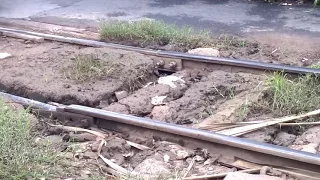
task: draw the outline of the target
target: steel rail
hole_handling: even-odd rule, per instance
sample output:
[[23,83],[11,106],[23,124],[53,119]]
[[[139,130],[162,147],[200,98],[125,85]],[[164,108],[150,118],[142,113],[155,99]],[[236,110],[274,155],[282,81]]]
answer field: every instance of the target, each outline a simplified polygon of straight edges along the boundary
[[282,71],[288,73],[302,74],[311,73],[316,74],[320,74],[320,69],[317,69],[301,67],[286,65],[267,63],[258,61],[235,59],[222,58],[216,57],[190,54],[186,53],[169,51],[155,50],[148,49],[110,43],[92,40],[78,38],[68,37],[57,35],[48,34],[36,32],[21,30],[9,28],[0,27],[0,31],[8,31],[27,34],[42,37],[48,40],[63,42],[76,44],[95,47],[106,47],[126,50],[139,52],[139,53],[161,57],[180,59],[190,61],[209,63],[216,64],[234,66],[248,68],[263,70],[278,71]]
[[[131,125],[140,128],[145,128],[142,130],[157,131],[163,133],[162,136],[169,135],[177,139],[183,138],[187,141],[197,141],[200,148],[205,142],[207,147],[217,147],[222,145],[219,150],[222,151],[228,151],[230,147],[234,148],[230,153],[244,152],[250,156],[254,156],[253,153],[259,159],[263,159],[264,163],[270,162],[272,158],[281,163],[281,165],[286,165],[287,167],[298,168],[309,171],[320,172],[320,155],[295,150],[284,147],[263,143],[241,138],[223,135],[211,132],[182,126],[139,117],[112,112],[78,105],[71,105],[58,107],[33,100],[5,93],[0,92],[0,98],[2,97],[32,108],[41,109],[56,112],[57,109],[62,112],[77,114],[100,119],[107,124],[105,125],[111,127],[113,123],[119,123],[121,127]],[[131,132],[133,130],[131,126],[130,128]]]
[[0,98],[3,98],[5,100],[9,100],[16,103],[21,104],[21,105],[36,109],[40,109],[50,111],[56,111],[56,106],[51,105],[37,101],[25,98],[2,92],[0,92]]
[[128,115],[112,112],[104,110],[87,107],[78,105],[70,105],[65,107],[65,110],[68,112],[77,113],[85,115],[103,119],[132,125],[165,132],[168,133],[172,133],[178,135],[190,137],[215,143],[224,144],[230,146],[258,152],[268,154],[275,156],[296,160],[312,164],[319,165],[320,169],[320,156],[315,154],[310,153],[291,149],[284,147],[265,143],[261,143],[246,139],[229,136],[203,130],[196,129],[174,124],[166,123],[154,120]]

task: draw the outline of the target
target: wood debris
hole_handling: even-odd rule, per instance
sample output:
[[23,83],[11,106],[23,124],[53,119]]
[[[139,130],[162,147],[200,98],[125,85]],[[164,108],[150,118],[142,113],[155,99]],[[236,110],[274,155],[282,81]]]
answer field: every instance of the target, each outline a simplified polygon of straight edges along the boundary
[[255,124],[251,124],[239,127],[237,127],[230,129],[219,131],[218,132],[218,133],[226,135],[235,136],[240,136],[244,134],[249,133],[256,130],[269,126],[283,123],[299,119],[317,115],[320,114],[320,109],[313,111],[303,114],[295,116],[290,116],[279,118],[271,119],[264,121],[260,123]]

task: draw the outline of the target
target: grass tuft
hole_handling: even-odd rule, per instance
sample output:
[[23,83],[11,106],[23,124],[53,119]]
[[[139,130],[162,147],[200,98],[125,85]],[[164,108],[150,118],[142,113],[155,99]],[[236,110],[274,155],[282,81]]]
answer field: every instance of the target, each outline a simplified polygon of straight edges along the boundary
[[211,36],[211,32],[205,30],[198,32],[192,28],[187,26],[180,28],[175,25],[171,24],[167,24],[160,21],[146,20],[131,22],[126,21],[108,22],[102,23],[100,27],[100,34],[102,39],[107,41],[118,42],[126,42],[130,41],[135,43],[142,47],[155,44],[160,46],[169,45],[191,49],[203,46],[210,43]]
[[282,73],[275,73],[271,79],[268,82],[269,88],[270,86],[271,98],[269,99],[269,103],[273,113],[277,115],[284,116],[282,115],[300,114],[300,113],[314,110],[320,108],[320,77],[315,75],[310,74],[293,79],[292,80]]
[[36,179],[50,174],[50,169],[45,166],[53,162],[54,155],[52,157],[47,147],[41,147],[35,145],[32,140],[30,120],[31,118],[27,112],[23,111],[15,110],[0,100],[0,179]]
[[[90,80],[99,78],[106,74],[112,70],[112,67],[106,65],[106,63],[102,61],[96,56],[92,54],[88,54],[84,55],[77,55],[75,58],[74,63],[73,63],[69,66],[68,67],[63,69],[64,73],[65,74],[67,78],[78,81],[78,82],[82,82]],[[107,66],[108,67],[110,68],[108,70]]]

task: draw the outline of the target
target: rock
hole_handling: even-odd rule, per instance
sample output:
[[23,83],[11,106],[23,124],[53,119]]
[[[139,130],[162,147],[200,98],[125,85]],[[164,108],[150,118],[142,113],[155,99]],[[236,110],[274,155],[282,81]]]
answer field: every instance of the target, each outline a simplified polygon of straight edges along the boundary
[[292,144],[296,138],[296,136],[292,134],[289,134],[285,132],[281,132],[279,133],[278,133],[274,141],[273,142],[274,144],[288,147],[288,146]]
[[8,53],[0,53],[0,60],[11,57],[12,55]]
[[166,106],[155,106],[152,111],[150,115],[151,118],[157,120],[161,121],[168,122],[168,120],[172,119],[172,113],[170,111],[170,107]]
[[125,91],[117,91],[119,92],[115,92],[115,95],[118,101],[127,97],[128,95],[129,94]]
[[167,167],[167,163],[164,162],[153,158],[149,158],[147,159],[146,159],[135,168],[134,171],[139,173],[141,174],[158,175],[163,174],[161,175],[167,174],[171,173],[170,172],[169,168]]
[[51,136],[47,136],[41,141],[45,143],[58,144],[63,142],[63,141],[62,137],[57,135],[49,135]]
[[178,150],[177,152],[176,150],[176,155],[177,155],[176,159],[179,160],[185,159],[191,155],[186,151],[182,150]]
[[164,103],[165,98],[167,98],[167,96],[156,96],[151,99],[151,104],[156,106],[159,105],[163,105]]
[[206,160],[202,157],[198,155],[195,156],[195,161],[198,162],[202,162]]
[[158,80],[158,84],[161,84],[170,86],[172,88],[176,88],[177,86],[178,85],[183,86],[185,85],[185,81],[181,78],[183,77],[178,77],[173,75],[169,75],[169,76],[160,77]]
[[233,173],[228,173],[228,175],[223,179],[226,180],[282,180],[282,178],[272,176],[264,175],[254,175],[245,173],[237,172],[231,172]]
[[198,48],[190,50],[187,52],[190,54],[192,54],[205,55],[209,56],[220,57],[220,53],[219,50],[211,48]]
[[189,157],[193,154],[190,150],[183,147],[177,144],[170,144],[166,146],[169,148],[170,152],[174,154],[176,159],[178,160],[187,159],[185,158]]
[[64,153],[63,156],[68,159],[73,159],[74,157],[73,153],[71,152],[66,152],[68,153]]
[[87,159],[96,159],[97,158],[97,154],[93,152],[89,151],[86,151],[83,155],[84,158]]
[[166,154],[162,157],[164,158],[164,162],[168,163],[170,159],[170,156]]
[[36,144],[40,143],[42,139],[40,137],[36,137],[34,140],[34,141]]

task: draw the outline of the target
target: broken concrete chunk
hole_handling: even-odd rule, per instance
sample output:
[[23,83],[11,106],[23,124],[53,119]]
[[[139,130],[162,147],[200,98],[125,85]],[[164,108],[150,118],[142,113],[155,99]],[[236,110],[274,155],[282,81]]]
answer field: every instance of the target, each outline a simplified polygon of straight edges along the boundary
[[263,175],[254,175],[245,173],[237,172],[231,172],[233,173],[229,173],[224,179],[225,180],[282,180],[282,178],[277,177],[273,176]]
[[156,96],[151,99],[151,104],[156,106],[157,105],[163,105],[164,103],[165,98],[167,98],[167,96]]
[[0,60],[13,56],[11,54],[7,53],[0,53]]
[[278,133],[274,141],[272,142],[277,145],[286,146],[286,147],[292,144],[296,138],[296,135],[285,133],[287,132],[282,132]]
[[170,86],[172,88],[176,88],[177,86],[177,84],[181,86],[182,86],[186,83],[185,82],[182,78],[183,77],[179,77],[171,75],[170,76],[160,77],[158,80],[158,84],[162,84]]
[[209,56],[220,57],[220,53],[219,50],[211,48],[198,48],[190,50],[187,52],[190,54],[192,54],[204,55]]
[[118,101],[122,99],[123,99],[128,96],[128,93],[125,91],[117,91],[119,92],[115,92],[115,95]]

